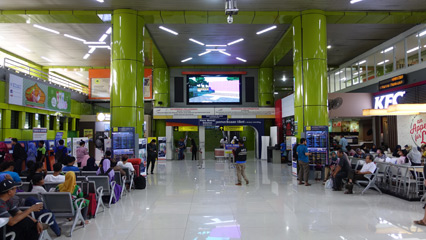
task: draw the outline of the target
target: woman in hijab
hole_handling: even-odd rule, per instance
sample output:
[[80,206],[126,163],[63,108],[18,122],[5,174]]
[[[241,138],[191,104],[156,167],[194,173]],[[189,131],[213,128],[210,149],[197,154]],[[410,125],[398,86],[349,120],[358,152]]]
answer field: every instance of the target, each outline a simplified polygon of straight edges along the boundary
[[[84,197],[82,189],[76,183],[76,177],[75,172],[71,171],[70,171],[66,173],[65,178],[65,182],[61,184],[60,184],[56,187],[56,191],[61,192],[67,192],[71,193],[72,199],[74,203],[78,198],[82,198]],[[85,199],[82,207],[82,213],[83,217],[86,221],[85,220],[85,224],[88,224],[89,222],[87,219],[88,208],[89,204],[89,200]],[[73,205],[75,209],[75,205],[73,204]]]
[[97,166],[94,158],[93,157],[89,157],[91,158],[88,158],[86,165],[83,167],[83,171],[97,171],[99,167]]
[[410,161],[412,166],[421,166],[421,159],[422,155],[419,151],[417,146],[414,146],[410,152],[408,153],[407,157]]
[[27,157],[27,164],[28,162],[28,161],[32,161],[35,162],[36,160],[37,153],[37,149],[35,143],[33,142],[29,142],[28,146]]
[[401,152],[401,146],[399,145],[397,145],[393,153],[393,157],[395,157],[399,158],[400,157],[399,152],[400,150]]
[[[110,159],[106,158],[104,158],[101,162],[97,171],[97,175],[108,176],[111,183],[114,179],[115,172],[113,167],[111,167],[111,163]],[[116,184],[114,189],[115,199],[113,197],[113,203],[117,202],[114,200],[116,199],[118,201],[120,198],[121,194],[122,186]]]

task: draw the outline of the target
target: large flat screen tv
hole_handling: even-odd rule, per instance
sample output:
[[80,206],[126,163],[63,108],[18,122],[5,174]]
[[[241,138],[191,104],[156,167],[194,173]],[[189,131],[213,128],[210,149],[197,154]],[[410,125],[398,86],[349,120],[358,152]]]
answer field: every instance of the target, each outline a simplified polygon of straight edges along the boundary
[[187,75],[187,104],[241,104],[241,75]]

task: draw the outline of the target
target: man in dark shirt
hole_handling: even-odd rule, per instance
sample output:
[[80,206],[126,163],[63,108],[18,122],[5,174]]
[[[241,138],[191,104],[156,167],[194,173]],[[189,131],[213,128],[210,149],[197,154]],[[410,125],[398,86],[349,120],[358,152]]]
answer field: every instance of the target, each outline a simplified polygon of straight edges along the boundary
[[[38,142],[37,154],[36,159],[37,162],[42,162],[42,163],[46,160],[48,160],[48,158],[46,158],[46,149],[44,145],[46,143],[42,140]],[[52,170],[51,169],[50,162],[48,161],[46,161],[46,166],[48,171]]]
[[58,141],[59,145],[55,150],[55,156],[56,162],[59,162],[63,164],[63,165],[67,165],[67,158],[66,158],[68,155],[68,150],[64,145],[64,139],[63,141],[62,139]]
[[151,174],[153,174],[153,172],[155,165],[155,160],[157,156],[157,150],[156,141],[154,138],[147,147],[148,153],[147,165],[146,172],[146,173],[148,176],[149,166],[151,163]]
[[27,155],[24,148],[21,145],[18,141],[17,138],[12,138],[12,145],[14,146],[13,151],[13,156],[15,164],[15,166],[14,171],[20,174],[22,170],[22,163],[23,161],[26,162]]
[[8,179],[4,179],[0,184],[0,217],[5,218],[9,218],[9,221],[7,225],[7,232],[15,232],[16,236],[15,240],[37,240],[44,227],[33,218],[30,216],[32,212],[37,212],[43,209],[43,204],[35,204],[26,210],[25,211],[21,211],[13,204],[12,199],[16,193],[16,188],[23,184],[17,183]]
[[342,150],[338,150],[338,154],[337,155],[339,159],[339,163],[338,164],[333,172],[333,190],[337,191],[341,191],[342,189],[342,182],[343,178],[347,178],[348,174],[351,170],[351,166],[349,163],[348,156]]
[[235,150],[236,160],[236,164],[235,164],[237,175],[238,183],[235,185],[240,186],[241,186],[241,176],[243,177],[246,182],[246,184],[249,184],[248,178],[246,177],[245,173],[247,154],[247,150],[245,146],[244,145],[243,141],[239,141],[239,147]]

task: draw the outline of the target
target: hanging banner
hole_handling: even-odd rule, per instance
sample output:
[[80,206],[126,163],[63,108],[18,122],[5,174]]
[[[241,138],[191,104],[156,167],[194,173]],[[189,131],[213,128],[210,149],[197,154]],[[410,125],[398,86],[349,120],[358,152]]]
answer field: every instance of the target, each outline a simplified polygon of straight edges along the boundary
[[23,97],[22,99],[23,91],[23,78],[12,74],[10,74],[9,81],[9,89],[8,94],[9,100],[9,104],[19,105],[23,105],[22,104]]
[[146,68],[144,71],[143,87],[144,95],[144,100],[152,100],[153,98],[152,92],[152,88],[153,84],[152,83],[153,79],[152,68]]
[[71,110],[71,93],[60,90],[55,88],[49,87],[48,88],[48,109],[56,111],[70,112]]
[[158,137],[158,160],[166,160],[166,137]]

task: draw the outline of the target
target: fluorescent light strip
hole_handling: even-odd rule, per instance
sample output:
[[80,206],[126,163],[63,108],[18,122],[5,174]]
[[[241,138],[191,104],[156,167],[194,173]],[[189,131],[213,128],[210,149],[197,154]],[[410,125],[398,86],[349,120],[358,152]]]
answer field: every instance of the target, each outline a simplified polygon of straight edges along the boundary
[[162,26],[159,26],[159,28],[172,34],[177,35],[178,35],[178,33],[170,29],[166,28]]
[[389,60],[387,60],[377,63],[377,65],[383,65],[385,63],[389,62]]
[[420,47],[417,47],[413,48],[407,51],[407,53],[410,53],[418,50],[419,48]]
[[42,30],[44,30],[52,33],[59,34],[60,34],[60,32],[52,29],[48,28],[35,24],[33,26]]
[[274,25],[274,26],[267,28],[256,33],[258,35],[259,35],[272,30],[278,27]]
[[206,47],[225,47],[228,45],[206,45]]
[[83,75],[81,73],[75,72],[75,74],[81,77],[83,77]]
[[220,51],[219,52],[221,53],[228,56],[230,56],[232,55],[226,52]]
[[247,60],[237,57],[236,58],[236,59],[243,62],[247,62]]
[[91,47],[93,48],[89,48],[91,49],[87,52],[90,54],[91,54],[97,49],[95,48]]
[[363,1],[364,0],[351,0],[350,3],[352,4]]
[[198,56],[202,56],[211,52],[212,51],[208,51],[198,54]]
[[185,62],[189,61],[193,59],[192,57],[185,59],[180,62]]
[[87,45],[92,44],[106,44],[106,42],[85,42],[83,43]]
[[339,71],[334,74],[336,75],[340,75],[338,74],[343,73],[343,71]]
[[42,56],[41,57],[41,58],[49,62],[54,62],[52,60],[46,57]]
[[425,35],[426,35],[426,31],[424,31],[418,34],[420,35],[417,36],[421,37]]
[[106,34],[111,34],[112,30],[112,27],[110,27],[106,32]]
[[204,46],[204,43],[201,42],[191,38],[189,38],[189,40],[200,45]]
[[16,46],[21,49],[27,52],[31,52],[31,50],[22,46],[18,44]]
[[206,49],[206,51],[226,51],[226,49]]
[[85,40],[74,36],[68,34],[64,34],[65,37],[73,39],[78,41],[85,42],[87,42]]
[[105,1],[103,0],[97,0],[98,2],[103,3]]
[[360,65],[366,63],[366,60],[363,60],[358,63]]
[[386,49],[385,50],[380,52],[381,53],[386,53],[393,50],[393,47],[390,47]]
[[104,46],[89,46],[89,48],[106,48],[110,49],[110,46],[102,45]]
[[103,34],[99,40],[99,42],[104,42],[105,40],[108,36],[107,34]]
[[239,42],[244,41],[244,39],[242,38],[239,39],[234,41],[227,44],[229,46],[235,44]]
[[340,80],[342,81],[346,81],[346,77],[345,77]]

